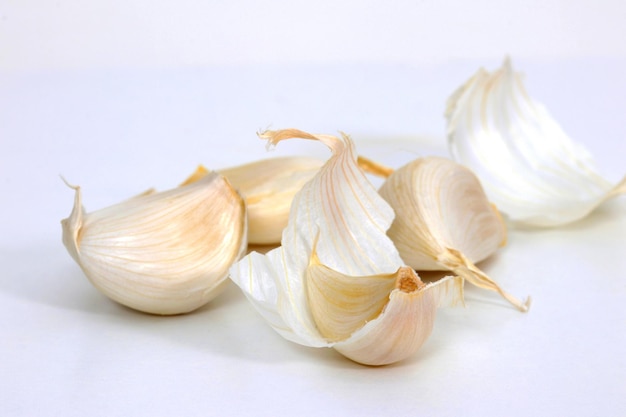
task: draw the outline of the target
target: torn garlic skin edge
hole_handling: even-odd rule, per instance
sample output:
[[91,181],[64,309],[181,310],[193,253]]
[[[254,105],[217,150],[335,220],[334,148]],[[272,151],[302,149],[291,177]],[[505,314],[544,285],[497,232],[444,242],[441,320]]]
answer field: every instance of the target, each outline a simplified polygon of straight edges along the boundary
[[506,227],[497,209],[488,200],[476,176],[467,168],[449,159],[438,157],[419,158],[395,170],[381,165],[364,157],[358,157],[359,166],[366,172],[385,178],[379,192],[396,213],[395,219],[387,232],[405,262],[417,271],[450,271],[476,286],[496,292],[522,312],[528,311],[531,302],[530,297],[523,302],[508,293],[474,264],[492,256],[506,241]]
[[379,195],[358,167],[353,142],[348,136],[315,135],[293,129],[263,132],[260,136],[274,145],[291,137],[319,141],[330,148],[333,154],[320,170],[296,195],[293,201],[288,224],[282,235],[282,245],[264,255],[254,252],[233,265],[230,272],[232,278],[260,313],[279,334],[296,343],[314,347],[332,347],[347,357],[362,364],[383,365],[404,359],[416,352],[431,334],[437,307],[463,303],[463,279],[458,277],[448,277],[431,284],[424,284],[411,267],[406,267],[386,232],[393,220],[393,211]]
[[491,73],[482,68],[449,98],[446,112],[448,141],[451,154],[456,161],[472,169],[479,178],[488,196],[514,225],[548,227],[561,225],[576,221],[584,217],[609,198],[626,193],[626,177],[615,185],[598,174],[593,158],[585,148],[572,140],[552,117],[543,105],[531,99],[524,87],[521,75],[513,70],[510,60],[506,59],[502,67]]
[[220,293],[226,280],[229,268],[246,250],[246,214],[244,201],[223,176],[211,171],[203,178],[191,184],[158,193],[151,190],[118,204],[88,214],[83,207],[80,187],[72,186],[75,191],[74,207],[70,216],[62,221],[63,242],[71,256],[79,265],[92,284],[108,297],[128,307],[148,313],[164,315],[187,313],[200,307]]

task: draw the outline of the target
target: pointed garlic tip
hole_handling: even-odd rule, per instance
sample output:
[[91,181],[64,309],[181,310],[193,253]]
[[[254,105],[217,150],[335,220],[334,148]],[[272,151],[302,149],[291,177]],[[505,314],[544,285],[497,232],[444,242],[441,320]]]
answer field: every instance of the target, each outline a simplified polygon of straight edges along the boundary
[[381,197],[358,166],[355,147],[349,136],[314,135],[294,129],[264,132],[261,136],[274,144],[292,137],[319,141],[331,148],[332,156],[294,197],[287,226],[282,235],[281,246],[264,255],[252,253],[234,264],[230,276],[261,314],[276,331],[288,340],[311,347],[333,347],[350,359],[363,364],[382,365],[401,360],[412,354],[424,343],[431,331],[436,307],[456,304],[462,297],[462,278],[449,277],[430,285],[424,285],[411,268],[405,266],[391,240],[385,233],[393,221],[394,211]]
[[461,276],[474,285],[497,292],[523,312],[527,310],[526,304],[509,295],[474,265],[494,254],[506,239],[506,228],[498,212],[488,200],[476,176],[468,169],[448,159],[437,157],[429,157],[415,160],[393,172],[380,189],[380,194],[394,209],[396,216],[387,234],[395,244],[403,260],[417,270],[449,270]]
[[138,196],[113,206],[86,214],[81,206],[80,189],[76,187],[75,203],[70,217],[62,220],[63,243],[94,286],[110,298],[133,309],[156,314],[176,314],[189,312],[205,304],[218,294],[227,276],[229,267],[242,255],[246,245],[246,218],[244,201],[224,178],[215,173],[208,173],[205,177],[189,185],[158,193]]
[[514,71],[511,61],[507,57],[501,68],[491,73],[481,69],[462,86],[454,92],[448,100],[446,112],[448,141],[450,151],[454,159],[473,170],[480,179],[490,200],[494,202],[513,224],[546,227],[563,225],[583,218],[606,200],[624,192],[620,185],[615,185],[598,174],[591,154],[580,144],[575,142],[567,135],[542,104],[532,100],[525,89],[521,75]]

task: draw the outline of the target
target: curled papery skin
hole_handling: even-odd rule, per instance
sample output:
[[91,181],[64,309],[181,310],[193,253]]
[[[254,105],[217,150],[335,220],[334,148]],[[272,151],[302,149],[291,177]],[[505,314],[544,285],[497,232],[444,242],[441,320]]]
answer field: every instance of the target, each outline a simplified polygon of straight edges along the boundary
[[[422,285],[415,273],[404,265],[392,242],[385,234],[393,219],[393,212],[357,167],[353,141],[347,136],[314,135],[294,129],[265,132],[260,136],[274,145],[283,140],[297,138],[320,141],[331,149],[332,156],[319,171],[294,197],[287,226],[283,232],[281,246],[263,255],[253,252],[231,267],[231,278],[274,329],[287,339],[307,346],[320,347],[334,347],[351,359],[364,364],[381,365],[404,359],[418,349],[430,333],[431,321],[438,306],[462,301],[462,279],[449,277],[429,286]],[[413,272],[412,279],[415,285],[400,285],[407,282],[407,271]],[[405,301],[399,293],[415,294]]]
[[89,213],[82,208],[80,187],[75,187],[75,201],[71,215],[62,221],[64,245],[94,286],[110,298],[133,309],[156,314],[176,314],[189,312],[205,304],[218,294],[227,276],[229,267],[242,255],[246,246],[246,216],[244,201],[225,179],[216,173],[208,173],[205,177],[192,184],[157,193],[151,191],[110,207]]
[[417,270],[449,270],[477,286],[497,292],[522,311],[527,311],[530,301],[522,302],[505,292],[491,279],[474,265],[494,254],[506,241],[506,227],[496,208],[489,203],[479,181],[469,169],[449,159],[437,157],[426,157],[417,159],[392,172],[378,191],[395,211],[396,216],[387,234],[395,244],[401,256],[406,263]]
[[592,157],[584,147],[570,139],[542,104],[531,99],[524,88],[521,75],[513,71],[510,60],[506,59],[502,67],[491,74],[482,68],[449,98],[446,112],[449,149],[455,160],[472,169],[479,178],[488,196],[508,218],[513,224],[539,226],[556,226],[572,222],[583,218],[608,198],[626,192],[626,177],[616,186],[598,174]]

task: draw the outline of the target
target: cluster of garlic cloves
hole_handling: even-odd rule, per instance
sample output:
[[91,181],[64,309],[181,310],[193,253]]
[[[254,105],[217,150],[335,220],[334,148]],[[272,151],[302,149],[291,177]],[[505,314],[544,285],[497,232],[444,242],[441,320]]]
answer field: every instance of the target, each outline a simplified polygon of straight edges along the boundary
[[502,67],[492,72],[481,69],[454,93],[448,100],[446,113],[448,141],[451,154],[455,160],[470,168],[479,178],[490,200],[494,202],[512,224],[545,227],[562,225],[576,221],[586,216],[606,200],[626,192],[626,177],[615,185],[598,174],[592,155],[580,144],[575,142],[567,135],[542,104],[533,100],[526,91],[520,74],[514,71],[510,60],[506,59]]
[[92,284],[108,297],[128,307],[145,312],[164,315],[187,313],[200,307],[219,294],[227,277],[229,268],[243,253],[246,247],[246,209],[242,198],[223,176],[211,171],[198,181],[163,192],[150,191],[115,205],[88,214],[83,207],[80,187],[75,187],[75,198],[73,210],[67,219],[62,220],[63,242],[71,256],[79,265]]
[[431,333],[437,308],[462,302],[463,279],[458,277],[448,277],[431,284],[423,283],[412,268],[405,265],[393,243],[385,233],[393,221],[394,211],[380,196],[358,167],[353,142],[348,136],[314,135],[294,129],[264,132],[261,137],[274,144],[292,137],[320,141],[331,149],[333,155],[294,197],[287,226],[282,233],[281,246],[264,255],[254,252],[234,264],[231,270],[231,277],[261,314],[278,333],[291,341],[313,347],[332,347],[355,362],[372,365],[383,365],[404,359],[418,350]]

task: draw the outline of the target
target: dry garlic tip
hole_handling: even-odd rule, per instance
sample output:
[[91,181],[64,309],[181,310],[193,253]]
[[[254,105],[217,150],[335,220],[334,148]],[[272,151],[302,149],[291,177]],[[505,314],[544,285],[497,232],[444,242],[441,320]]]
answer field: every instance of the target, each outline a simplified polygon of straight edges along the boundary
[[607,199],[626,192],[626,176],[616,185],[598,174],[591,154],[580,144],[575,142],[567,135],[542,104],[535,101],[526,92],[521,75],[513,70],[510,60],[506,59],[501,68],[492,72],[481,69],[454,93],[449,98],[446,112],[449,148],[454,159],[473,170],[480,180],[490,200],[496,204],[512,224],[536,226],[558,226],[578,220],[587,215]]
[[[436,157],[427,157],[415,160],[390,173],[379,191],[380,195],[389,203],[396,213],[394,221],[387,233],[396,246],[403,260],[417,270],[448,270],[477,286],[497,292],[521,311],[528,311],[530,299],[522,302],[504,291],[499,285],[474,265],[490,256],[506,241],[506,227],[497,209],[488,200],[476,176],[468,169],[448,159]],[[362,158],[359,163],[366,171],[378,174],[384,173],[384,167],[377,167],[374,162]]]
[[[287,224],[291,203],[296,192],[318,172],[324,161],[315,158],[301,157],[283,157],[263,160],[219,171],[241,194],[246,202],[248,215],[248,242],[253,245],[266,245],[279,244],[282,232]],[[201,166],[185,183],[190,183],[200,178],[208,171]]]
[[227,276],[229,267],[241,256],[246,246],[246,220],[245,203],[224,177],[212,172],[194,183],[159,193],[149,192],[112,206],[87,214],[82,205],[80,188],[76,186],[74,206],[69,218],[62,220],[63,242],[69,252],[95,287],[112,299],[128,307],[145,312],[164,315],[190,312],[205,304],[218,294]]
[[394,217],[393,210],[380,196],[357,165],[354,144],[348,136],[315,135],[293,129],[263,132],[260,136],[273,144],[292,138],[320,141],[331,149],[332,156],[293,198],[288,224],[282,235],[281,246],[264,255],[254,252],[232,266],[231,277],[261,314],[278,333],[294,342],[313,347],[332,347],[355,362],[371,365],[383,365],[404,359],[416,352],[426,340],[432,329],[437,307],[462,302],[463,278],[447,277],[433,284],[424,285],[412,269],[405,266],[392,242],[385,234]]

